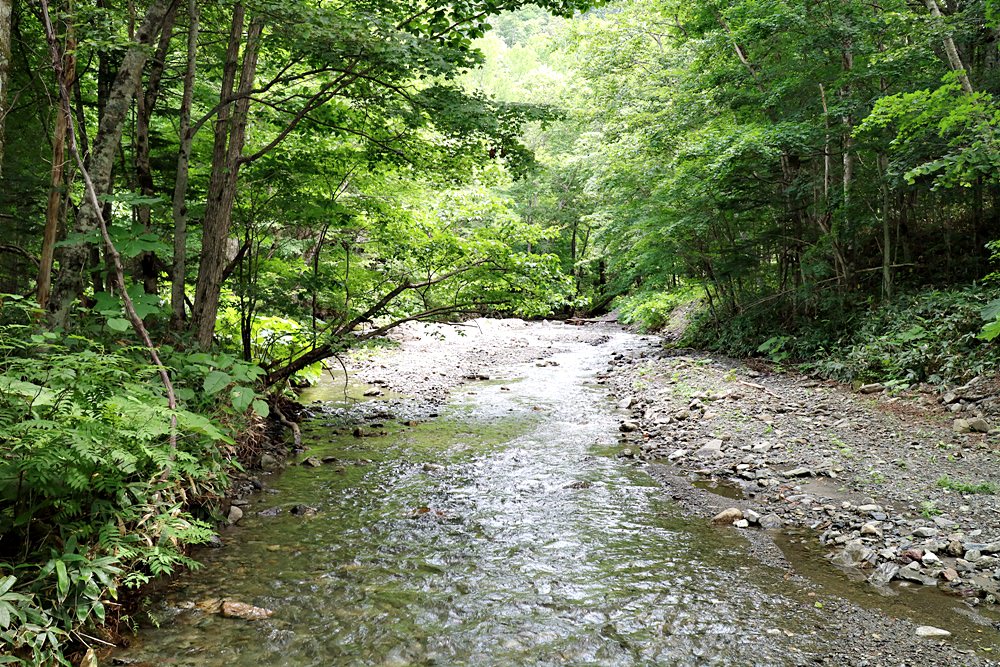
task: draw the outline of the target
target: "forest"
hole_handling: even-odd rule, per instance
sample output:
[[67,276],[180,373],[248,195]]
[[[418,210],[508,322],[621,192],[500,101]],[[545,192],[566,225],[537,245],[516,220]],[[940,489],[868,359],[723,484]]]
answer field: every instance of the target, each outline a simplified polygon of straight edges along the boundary
[[211,540],[230,473],[259,462],[258,442],[271,422],[287,423],[296,390],[320,378],[323,366],[410,321],[454,321],[474,316],[587,318],[615,310],[622,321],[650,331],[682,323],[673,344],[769,361],[846,382],[945,386],[996,370],[1000,306],[993,260],[1000,249],[1000,9],[991,0],[765,1],[590,0],[377,0],[0,0],[0,575],[0,664],[64,664],[106,626],[127,625],[127,594],[161,575],[196,566],[188,548]]

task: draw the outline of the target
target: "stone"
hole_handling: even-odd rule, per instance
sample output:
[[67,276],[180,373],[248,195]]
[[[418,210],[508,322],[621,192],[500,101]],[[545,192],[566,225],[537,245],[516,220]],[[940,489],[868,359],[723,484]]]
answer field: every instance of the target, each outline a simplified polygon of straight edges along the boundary
[[784,472],[783,475],[788,478],[807,477],[813,475],[813,471],[808,468],[803,467],[799,467]]
[[779,529],[783,526],[783,520],[776,514],[770,513],[760,517],[759,523],[762,528],[770,530]]
[[949,405],[956,402],[960,400],[960,396],[954,392],[946,392],[941,398],[941,402],[946,405]]
[[914,529],[912,533],[915,537],[924,538],[930,538],[936,536],[939,532],[937,528],[927,526],[919,527]]
[[946,630],[932,626],[920,626],[916,628],[915,635],[922,638],[943,638],[950,637],[951,633]]
[[744,518],[742,510],[735,508],[729,508],[719,513],[712,519],[712,523],[718,525],[729,525]]
[[941,571],[939,576],[946,581],[950,583],[958,581],[960,578],[958,573],[955,569],[951,568],[946,568]]
[[843,550],[838,553],[831,559],[834,564],[846,567],[861,567],[867,562],[873,560],[875,556],[875,551],[863,545],[860,541],[856,540],[846,544]]
[[733,524],[734,527],[744,529],[749,528],[750,523],[746,518],[735,521]]
[[694,452],[694,455],[700,458],[716,457],[721,455],[723,443],[721,439],[712,439],[703,446]]
[[375,397],[380,396],[383,394],[382,390],[375,388],[367,390],[363,393],[363,397]]
[[930,566],[942,563],[940,559],[933,551],[926,551],[921,559],[921,563],[922,563],[926,566]]
[[239,507],[235,505],[230,507],[228,514],[227,520],[230,525],[236,524],[238,522],[243,518],[244,514],[243,510]]
[[883,531],[880,525],[874,522],[868,522],[863,524],[860,530],[861,537],[862,536],[882,537]]
[[625,421],[620,424],[620,431],[627,433],[632,432],[638,431],[640,428],[639,424],[633,421]]
[[958,540],[951,540],[945,548],[945,553],[950,556],[955,557],[961,557],[966,553],[963,544]]
[[857,507],[857,511],[861,513],[879,513],[883,512],[883,507],[876,504],[870,503],[868,504],[864,504]]
[[270,470],[275,468],[279,466],[279,462],[277,458],[272,455],[268,453],[263,453],[260,459],[260,467],[265,470]]
[[862,385],[858,388],[858,392],[862,394],[872,394],[880,392],[884,390],[884,385],[880,383],[870,383]]
[[252,621],[267,619],[275,613],[271,610],[235,601],[223,600],[221,607],[221,616],[228,618],[234,618]]
[[760,514],[752,510],[744,510],[744,517],[749,523],[754,524],[759,523],[761,516]]
[[301,462],[301,465],[304,466],[317,468],[322,466],[323,464],[321,460],[315,457],[308,457]]
[[628,409],[634,405],[636,401],[635,397],[629,396],[622,399],[618,402],[618,407],[621,409]]
[[967,420],[968,426],[971,432],[984,433],[988,433],[991,429],[991,425],[984,419],[979,417]]
[[688,454],[688,449],[678,449],[671,453],[667,458],[671,461],[675,461],[682,458]]
[[886,586],[896,577],[900,569],[897,564],[890,562],[885,562],[876,567],[872,574],[868,577],[867,581],[876,586]]
[[956,419],[953,423],[953,432],[961,434],[965,433],[969,433],[973,430],[970,425],[969,420],[963,419]]

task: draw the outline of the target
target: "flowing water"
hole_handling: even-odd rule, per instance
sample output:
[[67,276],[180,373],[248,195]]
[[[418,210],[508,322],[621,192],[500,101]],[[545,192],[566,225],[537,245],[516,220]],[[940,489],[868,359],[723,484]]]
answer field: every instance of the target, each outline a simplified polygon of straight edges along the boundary
[[[797,665],[809,647],[804,618],[785,597],[793,594],[779,572],[752,562],[736,532],[684,517],[643,470],[616,458],[619,418],[604,389],[592,383],[612,351],[634,343],[620,334],[602,346],[570,344],[552,358],[558,365],[513,367],[505,380],[468,385],[436,419],[411,427],[386,423],[384,436],[357,438],[315,420],[304,429],[311,457],[337,456],[338,462],[315,468],[292,466],[251,506],[226,548],[200,553],[205,568],[175,580],[152,609],[161,625],[144,629],[120,658],[156,664],[207,667],[374,665],[712,665]],[[272,609],[273,617],[253,623],[201,612],[191,604],[222,597]],[[295,505],[315,507],[315,515],[292,514]]]

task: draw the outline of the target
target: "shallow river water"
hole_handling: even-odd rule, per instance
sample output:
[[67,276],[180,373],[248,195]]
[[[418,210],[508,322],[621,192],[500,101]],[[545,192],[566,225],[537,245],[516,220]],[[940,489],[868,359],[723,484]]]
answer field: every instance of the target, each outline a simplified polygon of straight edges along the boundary
[[[736,531],[707,526],[703,518],[686,518],[643,470],[616,458],[619,414],[593,376],[606,367],[609,353],[635,340],[623,335],[603,345],[572,344],[551,359],[559,365],[514,367],[504,379],[467,385],[437,418],[411,427],[386,423],[384,436],[356,438],[315,418],[303,431],[312,457],[336,456],[340,461],[317,468],[290,466],[252,506],[223,549],[200,552],[204,568],[174,581],[153,608],[161,626],[143,629],[120,658],[153,664],[210,667],[373,665],[768,665],[799,664],[809,647],[802,619],[786,596],[797,594],[778,571],[753,563]],[[215,598],[236,600],[274,610],[272,618],[252,623],[200,612],[190,604]],[[291,513],[297,503],[317,509],[314,516]]]

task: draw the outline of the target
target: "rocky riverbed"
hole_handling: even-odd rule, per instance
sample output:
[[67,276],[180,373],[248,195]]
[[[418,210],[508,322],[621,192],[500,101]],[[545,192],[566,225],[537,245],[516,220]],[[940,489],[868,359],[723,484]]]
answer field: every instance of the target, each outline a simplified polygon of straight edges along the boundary
[[[778,544],[816,542],[829,570],[844,572],[860,591],[874,590],[888,596],[935,588],[944,599],[959,599],[970,611],[981,606],[988,615],[1000,597],[1000,507],[996,449],[999,445],[996,389],[982,380],[940,394],[927,386],[896,394],[879,385],[852,387],[699,353],[666,351],[657,336],[643,336],[632,349],[616,354],[598,381],[607,385],[621,411],[622,458],[643,462],[676,501],[708,522],[728,525],[747,536],[749,549],[759,563],[784,567],[809,590],[815,583],[799,575]],[[358,364],[359,377],[380,387],[441,400],[462,382],[488,378],[498,368],[532,359],[540,366],[568,335],[598,345],[607,340],[611,325],[573,327],[560,324],[485,320],[468,325],[465,336],[451,327],[411,328],[396,335],[401,348]],[[835,645],[816,661],[826,664],[905,664],[910,656],[936,654],[940,664],[978,664],[979,657],[937,640],[948,635],[945,628],[915,625],[841,599],[833,603],[829,620],[860,645]],[[984,634],[991,637],[998,631],[981,618]]]
[[[175,580],[153,609],[170,623],[147,631],[119,661],[204,667],[274,664],[366,664],[496,664],[859,665],[991,665],[1000,645],[995,607],[1000,530],[994,484],[991,392],[979,383],[942,395],[927,391],[895,396],[878,387],[850,388],[700,354],[670,352],[655,337],[631,335],[614,325],[482,320],[462,326],[412,325],[394,332],[395,347],[352,357],[348,374],[303,395],[313,416],[302,425],[303,451],[286,462],[272,455],[260,480],[267,490],[234,498],[232,523],[200,572]],[[258,633],[243,633],[241,623],[258,623]]]

